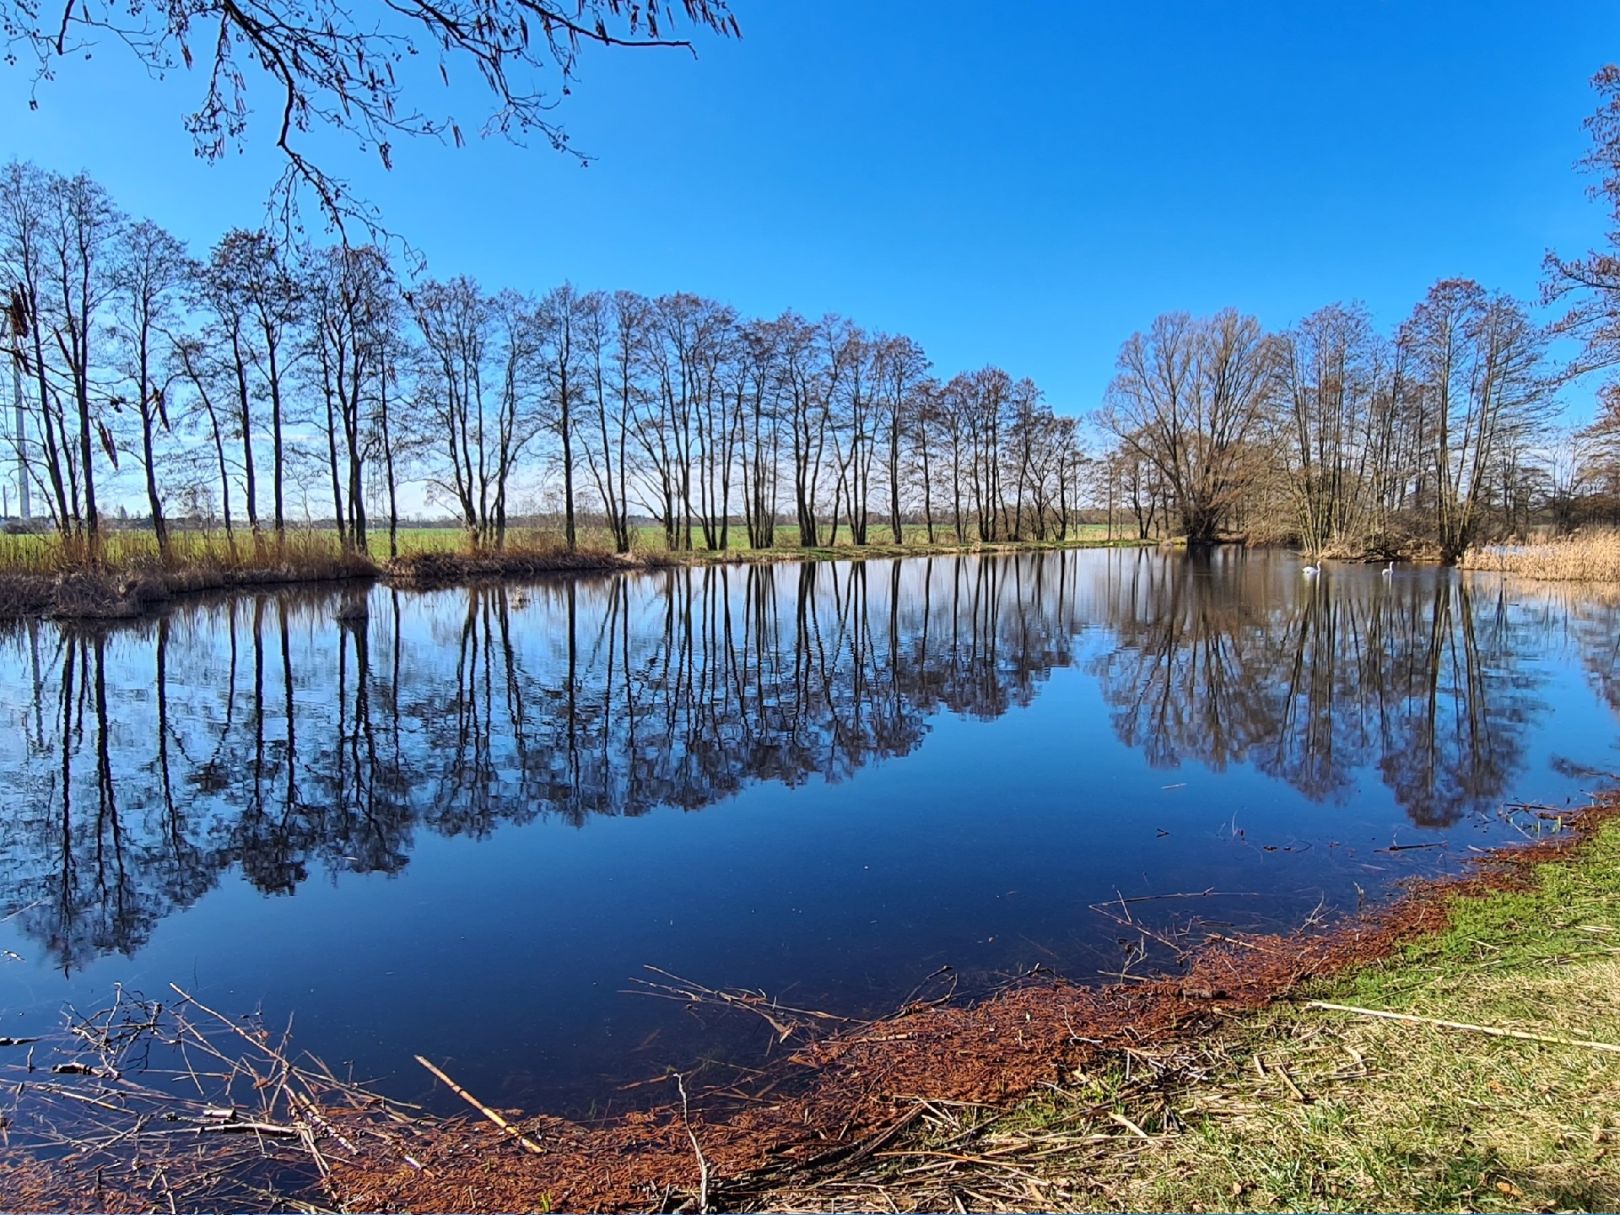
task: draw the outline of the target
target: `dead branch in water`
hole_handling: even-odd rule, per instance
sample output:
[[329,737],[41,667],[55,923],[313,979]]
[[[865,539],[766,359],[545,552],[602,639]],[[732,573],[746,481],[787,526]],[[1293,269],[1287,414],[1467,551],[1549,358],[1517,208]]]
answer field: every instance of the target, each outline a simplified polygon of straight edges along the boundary
[[544,1150],[521,1132],[499,1113],[479,1100],[451,1078],[442,1070],[421,1055],[414,1055],[416,1061],[450,1089],[456,1095],[480,1112],[483,1116],[512,1137],[528,1151],[537,1155],[544,1155]]
[[858,1024],[854,1020],[823,1011],[800,1008],[781,1004],[762,991],[710,988],[649,964],[644,969],[669,981],[664,983],[635,977],[630,980],[635,986],[624,990],[628,993],[680,1001],[693,1006],[712,1005],[749,1012],[761,1018],[771,1027],[779,1042],[785,1041],[796,1032],[806,1029],[811,1021],[843,1025]]
[[278,1040],[256,1022],[241,1024],[175,988],[181,1000],[169,1007],[119,988],[111,1006],[86,1015],[70,1013],[61,1032],[37,1038],[43,1057],[0,1064],[8,1149],[24,1164],[8,1172],[0,1196],[5,1206],[35,1209],[213,1209],[276,1206],[313,1210],[329,1208],[322,1186],[334,1160],[409,1160],[404,1141],[413,1121],[400,1109],[356,1085],[345,1084],[314,1058],[289,1055],[285,1034]]

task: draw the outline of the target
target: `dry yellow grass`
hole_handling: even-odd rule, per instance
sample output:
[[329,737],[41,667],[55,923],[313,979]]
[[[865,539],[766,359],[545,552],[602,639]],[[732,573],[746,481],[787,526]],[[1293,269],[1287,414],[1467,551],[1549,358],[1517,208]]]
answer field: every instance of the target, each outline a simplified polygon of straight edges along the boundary
[[1470,548],[1459,564],[1464,568],[1502,572],[1548,581],[1567,581],[1620,582],[1620,529],[1596,529],[1549,541],[1516,545],[1498,545]]

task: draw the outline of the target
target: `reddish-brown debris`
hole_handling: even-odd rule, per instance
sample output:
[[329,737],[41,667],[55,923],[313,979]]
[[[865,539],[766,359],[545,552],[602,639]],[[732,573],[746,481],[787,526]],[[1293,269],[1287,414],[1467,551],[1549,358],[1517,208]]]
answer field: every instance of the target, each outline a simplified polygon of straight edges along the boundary
[[1587,838],[1601,820],[1620,811],[1620,797],[1610,797],[1564,821],[1565,829],[1543,843],[1496,851],[1462,877],[1423,883],[1390,907],[1351,919],[1329,932],[1219,940],[1196,952],[1184,976],[1089,988],[1058,981],[1024,985],[969,1006],[923,1006],[802,1046],[752,1101],[684,1111],[679,1104],[627,1115],[609,1125],[588,1127],[553,1118],[522,1119],[522,1132],[543,1149],[536,1155],[488,1122],[468,1119],[436,1120],[415,1127],[398,1157],[335,1162],[328,1185],[346,1209],[451,1211],[577,1209],[628,1211],[696,1206],[702,1197],[714,1208],[743,1205],[763,1180],[809,1179],[867,1157],[901,1131],[925,1102],[1000,1103],[1064,1076],[1103,1052],[1156,1046],[1209,1031],[1218,1017],[1285,998],[1303,982],[1386,957],[1406,942],[1445,927],[1453,898],[1521,884],[1533,865],[1559,857]]

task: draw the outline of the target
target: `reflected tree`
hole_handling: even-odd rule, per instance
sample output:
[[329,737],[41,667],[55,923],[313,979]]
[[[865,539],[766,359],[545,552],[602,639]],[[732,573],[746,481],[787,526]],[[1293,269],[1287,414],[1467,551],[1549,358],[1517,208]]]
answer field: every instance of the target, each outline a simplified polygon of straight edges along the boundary
[[1462,579],[1340,579],[1331,594],[1280,565],[1238,554],[1115,554],[1088,565],[1084,554],[1051,550],[998,558],[691,567],[414,595],[395,590],[295,591],[195,605],[158,621],[109,632],[56,631],[34,624],[1,638],[0,686],[28,726],[0,739],[0,764],[24,788],[23,809],[0,821],[8,861],[0,905],[69,969],[105,952],[136,950],[159,920],[237,872],[263,893],[292,894],[316,872],[400,873],[423,832],[477,838],[542,817],[582,826],[597,816],[709,807],[755,784],[845,781],[866,766],[915,751],[940,713],[991,720],[1032,701],[1050,672],[1077,662],[1086,629],[1106,625],[1108,644],[1084,646],[1120,740],[1158,767],[1248,765],[1322,802],[1346,802],[1363,773],[1376,772],[1415,823],[1440,825],[1496,804],[1521,765],[1543,678],[1531,661],[1549,628],[1564,628],[1600,687],[1614,688],[1616,610],[1522,605]]

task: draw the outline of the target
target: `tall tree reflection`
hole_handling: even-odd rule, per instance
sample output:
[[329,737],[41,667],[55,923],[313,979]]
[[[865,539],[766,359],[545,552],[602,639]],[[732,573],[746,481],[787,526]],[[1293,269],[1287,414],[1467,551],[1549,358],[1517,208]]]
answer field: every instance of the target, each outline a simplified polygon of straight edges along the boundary
[[1469,813],[1495,808],[1521,761],[1529,722],[1544,706],[1537,696],[1540,624],[1512,616],[1500,597],[1477,598],[1467,582],[1448,575],[1396,581],[1352,576],[1297,585],[1290,569],[1240,556],[1163,561],[1145,554],[1128,563],[1108,592],[1108,615],[1120,644],[1092,664],[1113,712],[1117,735],[1164,768],[1192,759],[1219,770],[1232,763],[1247,762],[1317,800],[1345,800],[1357,790],[1357,771],[1375,769],[1414,823],[1446,825]]
[[1537,660],[1548,629],[1565,628],[1599,689],[1613,692],[1617,606],[1525,608],[1450,576],[1393,580],[1345,576],[1305,585],[1287,564],[1252,558],[1049,552],[991,559],[697,567],[410,596],[396,591],[292,592],[185,607],[164,619],[114,631],[56,631],[31,623],[4,639],[3,687],[21,728],[0,741],[0,771],[27,795],[1,818],[0,907],[69,970],[103,952],[136,950],[168,910],[188,905],[234,869],[264,893],[291,894],[317,870],[394,874],[407,867],[418,830],[477,838],[543,815],[582,825],[597,815],[637,816],[659,807],[704,808],[756,782],[843,781],[870,763],[913,752],[941,711],[987,720],[1029,703],[1051,671],[1085,656],[1120,740],[1158,766],[1247,764],[1317,800],[1348,801],[1368,778],[1382,781],[1416,824],[1443,824],[1495,804],[1520,766],[1546,672]]

